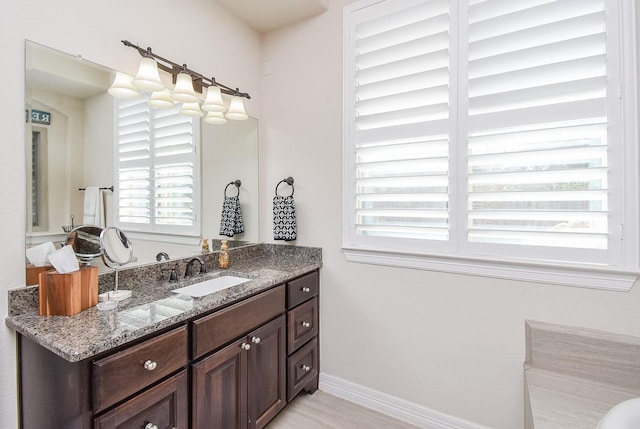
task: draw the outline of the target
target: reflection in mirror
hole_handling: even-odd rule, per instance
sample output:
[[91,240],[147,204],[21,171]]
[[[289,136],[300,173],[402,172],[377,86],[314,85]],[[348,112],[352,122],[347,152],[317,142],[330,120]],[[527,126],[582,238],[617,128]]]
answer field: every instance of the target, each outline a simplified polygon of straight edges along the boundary
[[[50,241],[58,246],[64,243],[67,233],[62,229],[73,224],[82,224],[84,207],[84,189],[90,186],[107,187],[118,184],[114,175],[114,99],[106,92],[115,74],[113,70],[27,40],[25,70],[25,108],[27,112],[25,135],[27,182],[27,221],[26,242],[28,247]],[[215,243],[223,237],[219,233],[225,186],[232,181],[241,180],[240,197],[245,232],[233,237],[238,243],[254,243],[259,240],[258,225],[258,142],[257,121],[252,118],[246,121],[229,121],[223,125],[201,124],[201,185],[200,189],[201,231],[200,236],[159,235],[144,234],[131,230],[125,232],[136,244],[131,265],[156,263],[156,255],[164,251],[173,259],[189,257],[199,253],[201,238],[208,238],[212,244],[211,251],[219,250]],[[114,226],[114,192],[102,191],[104,201],[106,226]]]
[[101,243],[101,233],[103,232],[102,228],[94,226],[81,226],[73,229],[67,236],[65,244],[71,246],[78,259],[86,265],[90,264],[93,259],[98,257],[102,254]]

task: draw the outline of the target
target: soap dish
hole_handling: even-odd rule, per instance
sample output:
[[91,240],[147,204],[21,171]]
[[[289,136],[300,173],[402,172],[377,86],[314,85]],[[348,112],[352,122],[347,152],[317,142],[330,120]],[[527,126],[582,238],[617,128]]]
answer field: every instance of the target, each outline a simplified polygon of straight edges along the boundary
[[97,306],[98,310],[104,311],[111,310],[116,308],[118,304],[118,301],[115,301],[109,300],[107,301],[103,301],[98,303]]

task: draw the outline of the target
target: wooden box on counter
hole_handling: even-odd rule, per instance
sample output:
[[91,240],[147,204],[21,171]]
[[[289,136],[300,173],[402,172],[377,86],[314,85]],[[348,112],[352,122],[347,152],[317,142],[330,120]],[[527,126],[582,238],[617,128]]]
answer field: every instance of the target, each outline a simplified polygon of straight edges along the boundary
[[26,264],[26,286],[35,285],[39,285],[39,276],[41,272],[52,270],[53,266],[49,265],[45,266],[34,266],[30,264]]
[[64,315],[68,316],[76,314],[86,309],[96,305],[98,301],[98,268],[93,266],[88,267],[83,267],[78,271],[65,274],[61,274],[54,270],[46,271],[39,274],[39,315]]

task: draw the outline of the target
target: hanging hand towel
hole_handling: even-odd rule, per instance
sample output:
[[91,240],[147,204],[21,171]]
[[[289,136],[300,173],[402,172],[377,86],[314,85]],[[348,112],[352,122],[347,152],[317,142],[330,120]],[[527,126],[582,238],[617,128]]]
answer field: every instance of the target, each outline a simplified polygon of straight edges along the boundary
[[223,203],[220,227],[220,235],[224,235],[232,238],[236,234],[244,232],[243,219],[242,220],[241,208],[238,196],[227,197],[226,194]]
[[274,240],[279,240],[292,241],[297,239],[297,230],[294,199],[293,200],[293,195],[285,196],[276,195],[273,200],[273,219],[274,225],[273,229],[274,235]]
[[84,225],[94,225],[103,228],[105,227],[104,205],[102,192],[98,187],[92,186],[85,188],[83,222]]

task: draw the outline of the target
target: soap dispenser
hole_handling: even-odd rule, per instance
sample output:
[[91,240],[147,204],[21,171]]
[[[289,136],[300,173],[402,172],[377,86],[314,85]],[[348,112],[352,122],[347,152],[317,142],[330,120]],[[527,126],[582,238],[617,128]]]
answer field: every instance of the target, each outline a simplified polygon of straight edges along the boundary
[[223,240],[222,239],[221,244],[220,252],[218,260],[218,265],[220,269],[225,269],[229,268],[230,262],[230,260],[228,250],[228,245],[227,240]]

